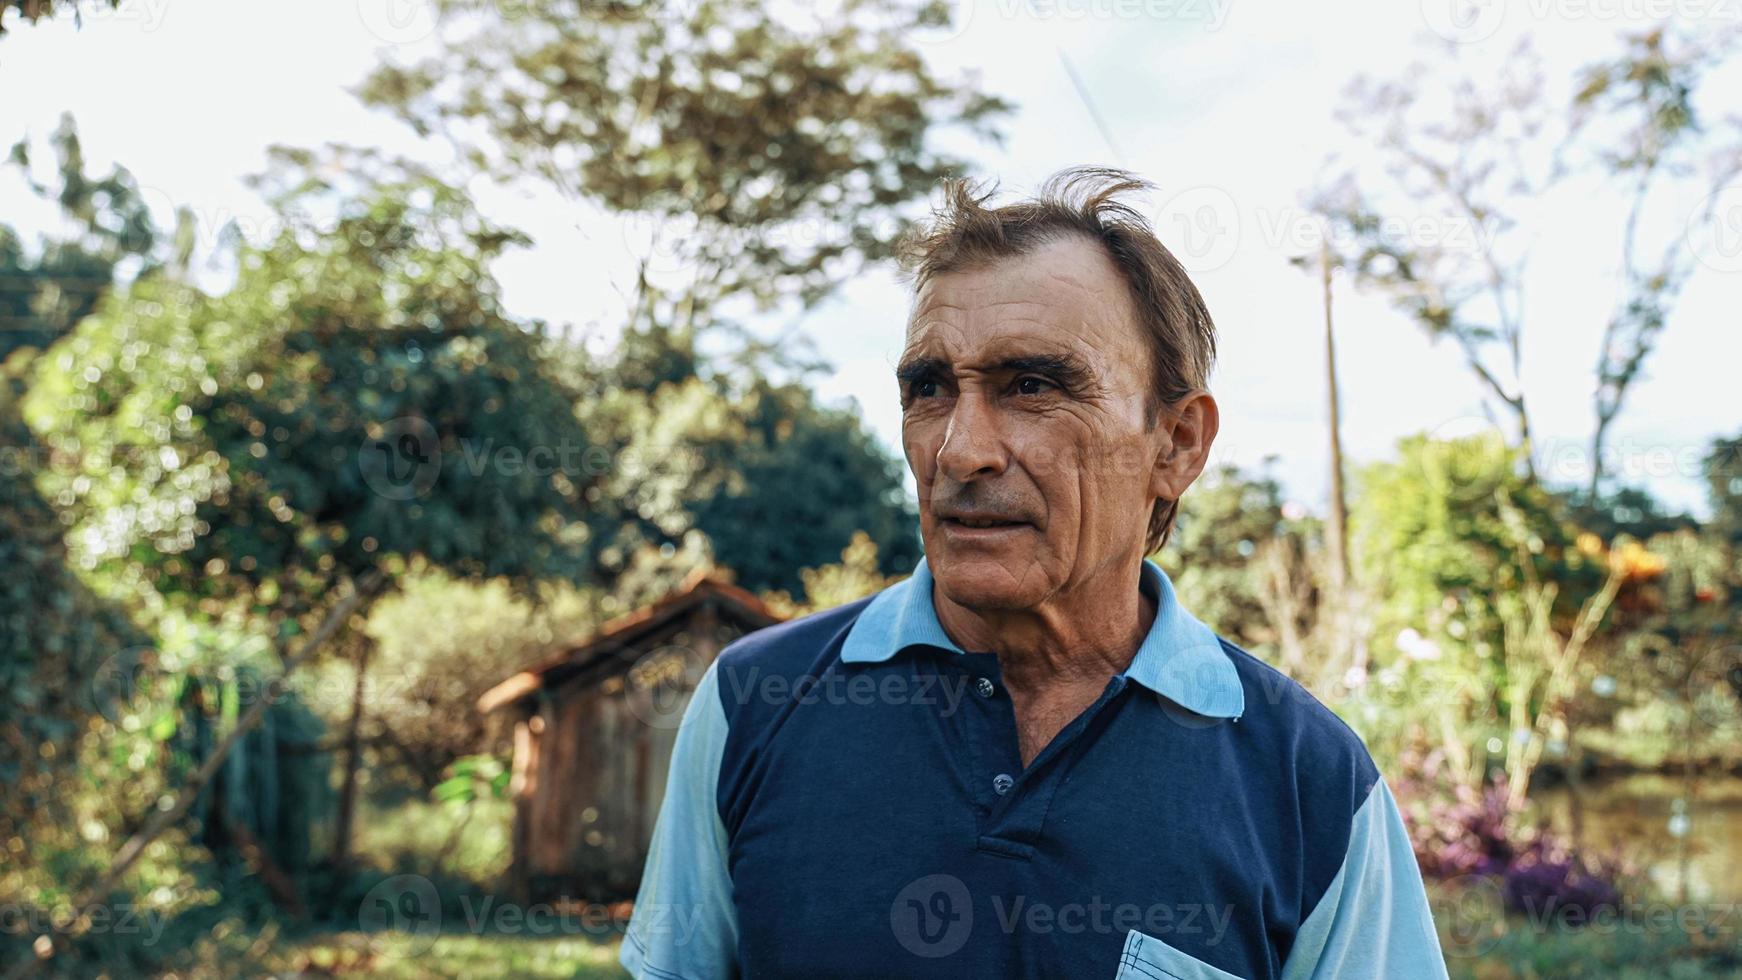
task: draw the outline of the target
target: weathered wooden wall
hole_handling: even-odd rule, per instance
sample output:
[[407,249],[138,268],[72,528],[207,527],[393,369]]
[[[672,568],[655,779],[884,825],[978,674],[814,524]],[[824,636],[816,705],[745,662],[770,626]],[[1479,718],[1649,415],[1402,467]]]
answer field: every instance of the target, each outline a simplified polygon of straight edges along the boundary
[[513,885],[531,901],[567,897],[604,901],[634,896],[664,792],[679,721],[703,669],[741,629],[722,622],[711,606],[703,606],[694,614],[640,640],[605,671],[577,677],[530,700],[533,707],[516,724],[513,794],[515,808]]

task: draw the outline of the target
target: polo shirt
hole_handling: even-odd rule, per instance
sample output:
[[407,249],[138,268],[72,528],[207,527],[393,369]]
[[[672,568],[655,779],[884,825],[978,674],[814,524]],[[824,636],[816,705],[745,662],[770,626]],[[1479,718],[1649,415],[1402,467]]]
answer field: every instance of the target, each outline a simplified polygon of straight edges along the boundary
[[1211,980],[1215,978],[1439,978],[1447,975],[1419,871],[1396,802],[1357,734],[1295,682],[1218,636],[1181,606],[1163,569],[1145,558],[1137,586],[1156,602],[1156,615],[1132,662],[1025,767],[1020,759],[1014,713],[995,652],[962,650],[943,630],[933,604],[931,575],[922,557],[911,576],[867,598],[740,637],[704,670],[677,732],[666,791],[619,961],[640,978],[926,977]]

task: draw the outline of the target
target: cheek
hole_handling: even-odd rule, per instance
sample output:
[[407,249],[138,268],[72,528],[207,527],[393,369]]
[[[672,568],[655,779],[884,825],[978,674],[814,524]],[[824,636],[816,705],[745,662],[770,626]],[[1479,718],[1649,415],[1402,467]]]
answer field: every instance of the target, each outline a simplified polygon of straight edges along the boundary
[[1148,484],[1148,447],[1142,433],[1115,434],[1087,419],[1050,420],[1055,424],[1030,426],[1022,431],[1016,448],[1024,470],[1041,490],[1054,519],[1074,516],[1078,524],[1120,523],[1130,520],[1128,512],[1137,506]]
[[905,419],[902,428],[902,438],[905,458],[918,483],[923,487],[929,483],[932,477],[941,440],[941,428],[928,420],[916,419]]
[[1082,489],[1086,466],[1092,459],[1092,447],[1085,445],[1086,430],[1073,421],[1049,420],[1048,424],[1040,424],[1021,427],[1011,437],[1011,449],[1023,472],[1040,492],[1047,510],[1054,520],[1069,519],[1071,514],[1080,514],[1082,507]]

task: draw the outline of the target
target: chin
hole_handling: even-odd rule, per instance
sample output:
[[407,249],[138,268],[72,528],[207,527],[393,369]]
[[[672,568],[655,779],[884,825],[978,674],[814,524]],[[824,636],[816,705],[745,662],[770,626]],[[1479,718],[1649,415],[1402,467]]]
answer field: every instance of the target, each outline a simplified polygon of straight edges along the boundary
[[928,564],[937,587],[947,598],[959,605],[976,610],[1008,610],[1029,608],[1040,602],[1047,591],[1037,563],[1026,561],[1015,567],[1009,562],[983,558],[953,558],[942,556]]

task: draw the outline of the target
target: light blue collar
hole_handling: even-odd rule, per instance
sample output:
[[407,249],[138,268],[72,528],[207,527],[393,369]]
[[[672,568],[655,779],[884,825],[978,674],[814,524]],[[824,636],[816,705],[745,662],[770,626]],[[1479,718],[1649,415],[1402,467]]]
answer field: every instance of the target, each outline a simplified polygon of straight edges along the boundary
[[[1140,587],[1157,601],[1157,615],[1124,676],[1202,716],[1237,719],[1244,711],[1244,697],[1237,670],[1214,632],[1180,605],[1166,573],[1150,558],[1143,559]],[[880,662],[910,646],[924,644],[959,653],[964,652],[945,634],[932,603],[932,576],[923,556],[909,577],[881,591],[865,608],[847,634],[841,656],[844,662]]]

